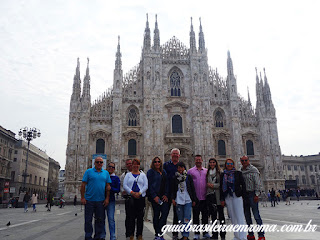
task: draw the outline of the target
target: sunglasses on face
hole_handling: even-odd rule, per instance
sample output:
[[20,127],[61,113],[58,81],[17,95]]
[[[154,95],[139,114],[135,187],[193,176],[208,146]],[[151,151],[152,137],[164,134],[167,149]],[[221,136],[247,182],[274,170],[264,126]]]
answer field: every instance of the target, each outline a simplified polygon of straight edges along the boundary
[[160,163],[160,161],[154,161],[154,163]]
[[235,165],[232,163],[226,163],[226,165]]
[[115,169],[115,167],[113,166],[108,166],[108,168],[111,168]]
[[103,161],[95,161],[95,163],[99,164],[103,164]]
[[249,160],[247,159],[242,159],[241,162],[247,162]]

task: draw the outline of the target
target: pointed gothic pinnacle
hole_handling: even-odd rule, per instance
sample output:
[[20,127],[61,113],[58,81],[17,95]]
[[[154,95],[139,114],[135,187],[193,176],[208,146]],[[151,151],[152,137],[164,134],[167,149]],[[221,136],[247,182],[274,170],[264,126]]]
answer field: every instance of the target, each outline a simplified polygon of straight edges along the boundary
[[202,31],[201,16],[200,18],[199,16],[200,26],[200,31]]
[[149,28],[148,15],[148,14],[147,12],[146,17],[147,17],[146,28]]
[[230,52],[229,49],[227,53],[228,57],[228,58],[232,58],[230,56]]

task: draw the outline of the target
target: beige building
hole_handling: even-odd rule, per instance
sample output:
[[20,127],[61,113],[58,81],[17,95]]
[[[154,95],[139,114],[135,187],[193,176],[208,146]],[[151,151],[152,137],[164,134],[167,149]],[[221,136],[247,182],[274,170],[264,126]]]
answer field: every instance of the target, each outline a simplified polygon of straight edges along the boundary
[[11,173],[10,169],[13,161],[14,159],[14,147],[17,141],[15,138],[15,133],[12,132],[0,126],[0,204],[4,201],[8,201],[9,197],[10,190],[11,184],[10,186]]
[[53,193],[53,196],[57,196],[59,188],[59,174],[60,166],[59,162],[58,162],[53,159],[49,157],[49,165],[48,182],[48,191],[50,191],[50,189]]
[[[30,148],[27,167],[26,188],[29,193],[33,193],[35,190],[39,195],[40,199],[44,199],[46,195],[47,191],[48,176],[49,168],[49,156],[43,151],[30,143]],[[15,187],[15,191],[12,195],[18,195],[23,190],[24,174],[26,167],[26,161],[28,146],[27,141],[19,140],[15,146],[16,150],[14,156],[15,160],[12,165],[11,174],[13,182],[11,185]]]
[[315,189],[320,194],[320,153],[315,155],[299,156],[282,156],[283,162],[283,168],[284,178],[287,180],[296,180],[297,184],[300,189]]

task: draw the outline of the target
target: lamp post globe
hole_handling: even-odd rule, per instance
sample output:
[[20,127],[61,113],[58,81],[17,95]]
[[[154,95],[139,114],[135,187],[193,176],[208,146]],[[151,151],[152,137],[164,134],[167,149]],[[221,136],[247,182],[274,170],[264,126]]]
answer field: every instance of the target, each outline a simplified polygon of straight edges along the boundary
[[30,141],[31,141],[36,138],[41,136],[40,130],[33,127],[34,128],[23,127],[25,128],[21,128],[18,134],[19,134],[19,136],[26,140],[28,144],[28,146],[26,158],[25,170],[23,174],[22,173],[23,179],[23,192],[26,192],[26,180],[27,176],[29,176],[27,172],[28,164],[29,151],[30,145]]

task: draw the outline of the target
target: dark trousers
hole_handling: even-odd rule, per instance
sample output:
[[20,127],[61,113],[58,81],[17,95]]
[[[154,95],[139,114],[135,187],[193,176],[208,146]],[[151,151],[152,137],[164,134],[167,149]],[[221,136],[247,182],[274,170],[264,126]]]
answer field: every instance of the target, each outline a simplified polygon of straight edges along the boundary
[[[262,220],[260,216],[258,206],[258,202],[255,203],[254,200],[255,193],[253,192],[247,192],[246,196],[243,196],[243,203],[245,216],[246,222],[249,226],[254,222],[252,222],[251,213],[250,209],[251,209],[256,222],[258,225],[262,225]],[[264,233],[265,232],[262,231],[258,232],[259,237],[264,237]],[[247,233],[252,236],[255,234],[252,232]]]
[[167,217],[168,215],[169,203],[164,201],[162,205],[157,204],[156,202],[152,201],[152,206],[154,215],[153,220],[153,225],[155,232],[155,236],[163,235],[161,230],[164,225],[166,225]]
[[[178,217],[176,207],[177,206],[173,206],[173,225],[177,225],[178,223]],[[169,204],[168,208],[167,212],[168,211],[167,217],[168,215],[169,214],[172,203],[172,199],[168,199]],[[178,232],[172,232],[173,237],[174,236],[178,236]]]
[[143,221],[145,205],[145,198],[143,197],[136,199],[132,197],[128,200],[128,208],[126,213],[127,221],[126,236],[127,237],[134,236],[135,226],[135,220],[137,223],[137,227],[136,236],[142,235],[143,229]]
[[[209,194],[211,195],[207,195],[207,200],[208,214],[209,220],[211,216],[212,223],[217,219],[219,220],[220,224],[221,225],[225,224],[224,208],[220,205],[216,205],[216,198],[215,194]],[[213,231],[212,234],[213,239],[218,239],[219,232],[215,231]],[[221,230],[220,235],[222,239],[225,238],[226,234],[226,232]],[[218,215],[218,219],[217,217]]]
[[[202,221],[201,221],[203,225],[208,224],[208,212],[206,200],[200,200],[193,208],[193,224],[199,225],[200,223],[200,212],[202,216]],[[203,232],[203,235],[207,233],[208,232]],[[194,233],[198,234],[201,232],[196,232]]]
[[[125,215],[126,213],[125,220],[125,226],[126,234],[125,232],[126,237],[130,237],[129,232],[128,234],[129,226],[129,215],[130,201],[129,203],[130,199],[131,198],[126,198],[125,203]],[[135,229],[133,227],[133,233]]]
[[89,239],[88,240],[92,239],[93,228],[92,225],[93,216],[94,214],[95,221],[94,226],[95,230],[94,239],[98,239],[101,238],[101,234],[103,233],[105,222],[105,210],[103,205],[103,201],[86,201],[85,210],[85,239]]

